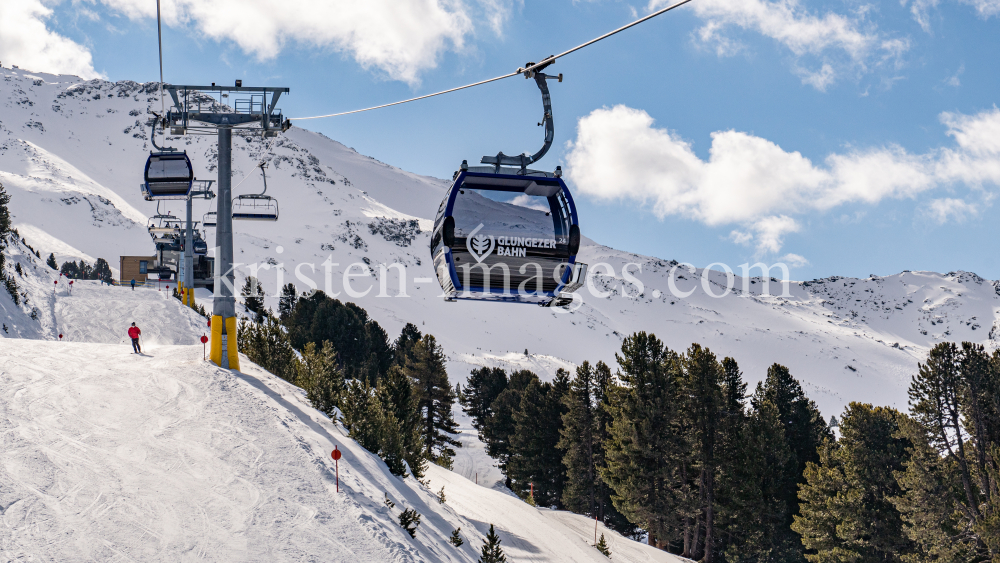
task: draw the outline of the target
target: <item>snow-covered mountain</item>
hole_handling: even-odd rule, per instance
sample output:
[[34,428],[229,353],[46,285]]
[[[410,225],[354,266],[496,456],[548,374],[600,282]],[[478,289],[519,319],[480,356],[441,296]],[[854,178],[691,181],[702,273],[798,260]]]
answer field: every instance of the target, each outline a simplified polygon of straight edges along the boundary
[[[500,477],[465,419],[454,473],[431,466],[427,485],[392,477],[381,462],[345,437],[343,429],[309,407],[300,391],[245,361],[242,375],[216,368],[196,358],[204,320],[159,290],[100,287],[96,282],[78,282],[72,290],[18,242],[7,249],[9,273],[19,264],[20,305],[0,289],[0,442],[0,558],[72,561],[93,559],[283,561],[345,559],[367,561],[472,561],[490,522],[498,525],[510,561],[603,561],[592,547],[594,523],[581,516],[530,507],[494,485]],[[678,270],[674,288],[669,278],[675,262],[619,251],[585,239],[580,256],[592,269],[582,305],[571,311],[509,305],[442,301],[428,255],[428,229],[449,182],[406,173],[310,131],[295,127],[273,141],[234,139],[234,193],[260,191],[256,161],[269,158],[269,193],[280,198],[281,218],[278,223],[235,223],[237,261],[256,266],[274,307],[279,284],[309,278],[341,299],[356,301],[394,336],[407,321],[438,337],[448,354],[452,382],[462,382],[473,365],[526,367],[544,376],[587,360],[612,362],[623,337],[637,330],[651,331],[677,350],[696,342],[738,360],[751,384],[775,361],[788,365],[828,417],[853,399],[905,408],[907,382],[930,346],[945,340],[973,340],[996,348],[1000,285],[970,273],[905,272],[890,277],[838,278],[791,283],[783,297],[781,285],[761,278],[728,280],[723,273]],[[115,83],[2,68],[0,84],[0,181],[11,195],[15,226],[28,245],[59,260],[106,258],[114,268],[119,255],[152,254],[146,226],[157,206],[142,200],[138,186],[150,145],[146,119],[160,106],[156,84]],[[190,153],[199,179],[215,178],[217,153],[213,136],[167,139]],[[676,561],[674,557],[603,530],[618,561]],[[386,496],[425,515],[416,539],[411,539],[396,524],[397,515],[382,502]],[[153,358],[131,356],[121,334],[131,320],[139,323]],[[346,451],[340,467],[342,495],[332,492],[332,445]],[[383,274],[379,265],[405,265],[405,295],[395,270]],[[459,526],[467,545],[453,550],[446,537]],[[365,273],[350,287],[344,287],[344,273]],[[439,505],[433,493],[443,485],[449,502]],[[196,218],[211,210],[207,202],[197,202]],[[182,216],[179,202],[160,208]],[[245,267],[237,271],[238,283],[252,272]],[[210,294],[199,290],[198,300],[208,305]]]
[[[583,304],[573,312],[520,306],[442,301],[428,253],[428,228],[449,182],[412,174],[360,154],[328,137],[296,127],[269,143],[251,137],[234,139],[234,193],[253,193],[262,187],[255,163],[264,156],[270,160],[268,191],[280,199],[281,219],[276,223],[234,223],[236,261],[264,266],[257,272],[275,307],[278,284],[293,280],[301,291],[308,289],[296,273],[364,307],[393,336],[407,321],[438,337],[449,355],[451,378],[463,382],[471,365],[524,366],[545,375],[588,359],[612,362],[623,337],[639,329],[653,332],[673,348],[684,349],[694,341],[738,360],[751,384],[762,378],[769,363],[787,364],[827,415],[838,414],[848,401],[859,400],[905,408],[908,379],[930,346],[942,340],[972,340],[995,346],[1000,285],[969,273],[904,272],[890,277],[835,278],[790,284],[786,297],[762,296],[762,279],[753,279],[745,293],[741,277],[734,278],[735,289],[721,299],[706,294],[700,272],[678,271],[676,289],[693,294],[679,299],[670,292],[669,277],[674,262],[616,250],[585,239],[580,259],[591,265],[590,289],[582,290]],[[156,84],[96,81],[3,68],[0,89],[0,180],[11,194],[15,225],[30,245],[59,259],[105,257],[114,268],[118,255],[152,253],[145,220],[156,212],[156,205],[142,200],[138,186],[149,145],[148,117],[160,104]],[[197,178],[215,179],[217,154],[214,136],[168,137],[166,143],[185,149],[193,160]],[[368,264],[369,277],[353,278],[354,297],[343,287],[344,272],[352,264]],[[406,266],[405,297],[401,297],[396,269],[382,276],[378,266],[396,263]],[[720,295],[727,281],[722,272],[710,272],[708,289]],[[181,217],[182,205],[173,202],[161,207]],[[196,218],[210,210],[208,202],[196,202]],[[238,283],[252,272],[244,266],[237,273]],[[771,282],[770,295],[781,294],[780,285]],[[580,218],[584,234],[590,217]],[[455,155],[456,164],[472,155]]]

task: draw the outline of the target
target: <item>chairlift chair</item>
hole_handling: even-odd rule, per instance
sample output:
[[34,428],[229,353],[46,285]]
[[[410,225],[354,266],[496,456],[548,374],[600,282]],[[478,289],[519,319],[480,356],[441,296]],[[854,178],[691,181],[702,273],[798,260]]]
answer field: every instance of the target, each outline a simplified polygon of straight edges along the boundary
[[483,157],[481,162],[492,166],[471,167],[464,161],[438,211],[431,237],[430,248],[438,280],[448,300],[460,299],[517,303],[529,303],[545,306],[566,306],[574,300],[572,293],[581,287],[586,277],[586,265],[576,261],[581,239],[577,210],[559,167],[552,173],[527,169],[527,165],[537,161],[548,151],[554,137],[550,99],[545,79],[555,78],[538,72],[545,64],[526,72],[527,78],[534,78],[542,94],[546,126],[545,145],[533,155]]
[[262,163],[258,166],[262,171],[264,190],[259,194],[238,195],[234,198],[232,204],[232,219],[237,220],[268,221],[274,222],[278,220],[279,211],[277,199],[265,194],[267,187],[265,170],[266,164]]
[[212,227],[212,228],[216,227],[217,223],[217,212],[211,211],[204,215],[202,225],[207,228]]
[[173,148],[157,146],[155,139],[156,119],[151,123],[152,129],[151,140],[156,151],[151,151],[145,166],[143,187],[144,197],[148,200],[159,200],[186,199],[191,192],[194,180],[193,169],[191,162],[185,151],[179,151]]

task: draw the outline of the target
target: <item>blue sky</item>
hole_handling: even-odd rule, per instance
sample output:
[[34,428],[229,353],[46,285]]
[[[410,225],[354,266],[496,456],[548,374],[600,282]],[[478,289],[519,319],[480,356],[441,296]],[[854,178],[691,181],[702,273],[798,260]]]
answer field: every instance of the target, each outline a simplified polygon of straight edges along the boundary
[[[696,264],[786,261],[796,279],[843,275],[891,274],[903,270],[970,270],[992,279],[1000,279],[1000,264],[988,253],[998,212],[992,203],[1000,181],[1000,78],[995,57],[1000,50],[1000,0],[906,0],[871,4],[861,1],[694,0],[690,4],[560,60],[549,71],[566,75],[563,84],[552,83],[557,143],[538,168],[565,167],[576,197],[585,235],[615,247]],[[667,4],[615,1],[401,0],[259,0],[235,4],[225,0],[164,0],[164,79],[174,83],[228,83],[240,77],[245,84],[287,86],[292,93],[280,103],[286,116],[306,116],[354,109],[419,95],[511,72],[521,65],[568,48]],[[414,172],[447,178],[464,158],[474,163],[484,154],[534,152],[542,141],[540,98],[533,82],[518,77],[417,103],[345,117],[297,122],[378,159]],[[34,70],[143,81],[157,80],[154,0],[5,0],[0,8],[0,61]],[[428,217],[440,202],[427,202]]]

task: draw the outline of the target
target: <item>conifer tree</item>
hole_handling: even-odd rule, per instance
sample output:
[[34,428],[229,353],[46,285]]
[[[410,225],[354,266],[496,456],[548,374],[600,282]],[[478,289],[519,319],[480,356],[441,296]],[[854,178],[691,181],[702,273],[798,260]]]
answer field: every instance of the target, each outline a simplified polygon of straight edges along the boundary
[[409,466],[411,473],[418,479],[423,477],[426,466],[426,460],[424,448],[421,436],[421,416],[414,394],[412,383],[399,366],[392,366],[378,384],[378,394],[384,408],[393,414],[400,427],[400,437],[403,453],[403,457]]
[[842,437],[838,442],[827,440],[820,449],[819,464],[809,462],[805,472],[806,482],[799,487],[800,511],[792,527],[802,538],[810,562],[819,563],[848,560],[860,563],[876,563],[902,561],[913,551],[913,544],[904,532],[902,517],[891,501],[902,492],[894,475],[903,469],[910,443],[899,434],[900,413],[890,408],[852,402],[843,415],[841,427]]
[[506,374],[502,368],[496,367],[481,367],[472,370],[467,380],[464,393],[463,411],[472,418],[473,427],[480,432],[480,438],[486,441],[483,435],[484,428],[493,414],[492,407],[495,400],[507,387],[508,382]]
[[647,530],[650,544],[665,547],[678,538],[679,519],[677,498],[674,489],[678,484],[675,457],[683,445],[683,438],[677,431],[678,390],[680,375],[677,354],[669,350],[652,334],[638,332],[625,339],[617,358],[622,386],[613,389],[609,409],[612,419],[609,439],[606,443],[606,465],[600,469],[601,476],[614,492],[612,499],[615,507],[631,521]]
[[400,525],[412,538],[415,538],[417,528],[421,521],[421,515],[412,508],[404,510],[400,515],[399,519]]
[[593,368],[593,389],[595,405],[594,460],[596,475],[595,493],[597,517],[608,527],[627,537],[638,539],[642,534],[642,529],[628,520],[614,505],[611,498],[612,490],[600,475],[600,471],[606,464],[606,455],[605,446],[610,437],[612,417],[609,409],[612,391],[616,386],[610,367],[600,360]]
[[0,248],[5,246],[7,238],[11,231],[11,218],[9,208],[9,203],[11,199],[10,195],[5,190],[4,186],[0,183]]
[[403,446],[402,428],[392,411],[385,407],[379,397],[376,389],[366,380],[349,380],[340,400],[340,408],[342,415],[342,420],[350,435],[357,443],[383,460],[394,475],[404,476],[406,472],[404,463],[405,453]]
[[901,425],[901,432],[912,444],[910,460],[897,478],[905,493],[893,501],[903,516],[907,536],[915,542],[917,551],[914,560],[980,561],[1000,559],[1000,353],[987,354],[982,345],[963,342],[960,347],[953,343],[941,343],[931,349],[926,364],[919,365],[918,374],[913,377],[909,391],[912,420]]
[[720,417],[723,413],[723,383],[725,379],[724,368],[709,350],[693,343],[682,360],[684,376],[683,385],[688,402],[687,410],[692,430],[691,443],[695,465],[698,469],[697,488],[698,494],[695,522],[689,518],[685,526],[685,557],[700,557],[704,563],[712,563],[715,547],[716,474],[719,469],[718,449]]
[[261,323],[248,322],[245,318],[240,320],[238,327],[238,342],[239,352],[244,354],[253,362],[275,375],[293,383],[298,375],[298,360],[283,327],[272,318],[268,317]]
[[490,408],[491,414],[480,430],[481,435],[486,446],[487,455],[497,460],[497,466],[505,477],[505,486],[510,489],[512,485],[508,464],[511,455],[510,438],[515,433],[516,425],[514,414],[520,407],[523,391],[534,382],[541,383],[536,374],[528,370],[517,370],[511,374],[506,388],[497,396]]
[[107,261],[102,258],[98,258],[92,271],[91,276],[87,278],[101,281],[109,284],[113,282],[113,274]]
[[295,285],[290,282],[281,287],[281,289],[278,306],[278,314],[279,318],[283,323],[287,321],[294,307],[297,300],[297,291]]
[[50,253],[50,255],[47,259],[45,264],[54,270],[58,270],[59,268],[53,253]]
[[451,447],[461,447],[460,442],[451,436],[458,434],[458,426],[453,417],[452,408],[455,401],[454,391],[449,382],[445,367],[443,351],[432,335],[425,335],[413,346],[404,371],[413,383],[415,399],[422,418],[421,434],[426,458],[448,467],[456,452]]
[[495,533],[493,524],[491,524],[489,532],[486,537],[483,545],[481,549],[481,555],[477,563],[506,563],[506,558],[500,545],[501,541],[497,534]]
[[717,553],[725,553],[734,536],[740,536],[739,531],[744,520],[744,508],[739,501],[743,498],[742,489],[748,485],[745,468],[747,460],[743,452],[746,447],[747,418],[746,407],[747,386],[742,377],[742,373],[735,359],[728,357],[723,360],[722,400],[719,422],[718,450],[717,527],[719,531],[717,545]]
[[599,540],[595,546],[598,551],[607,557],[611,557],[611,553],[606,541],[604,534],[602,533]]
[[421,340],[422,335],[417,326],[411,323],[407,323],[403,328],[399,336],[392,345],[394,360],[395,364],[402,368],[406,366],[406,362],[414,344]]
[[565,469],[562,463],[562,454],[556,447],[559,442],[562,417],[566,409],[562,401],[569,388],[568,373],[560,368],[552,383],[540,383],[534,380],[522,393],[520,405],[514,413],[515,430],[510,437],[511,456],[508,462],[508,468],[512,482],[512,490],[525,499],[534,483],[534,499],[538,505],[562,507],[562,496],[565,480]]
[[313,407],[332,418],[340,397],[345,388],[345,380],[344,375],[337,362],[336,353],[329,341],[324,341],[319,348],[314,342],[308,342],[301,354],[296,380],[297,385],[306,390],[308,399]]
[[464,541],[460,535],[461,527],[454,529],[449,539],[449,541],[453,546],[458,547],[462,546],[464,543]]
[[258,280],[253,276],[248,276],[241,290],[241,297],[243,298],[246,309],[253,314],[253,320],[259,322],[263,321],[264,315],[264,291]]
[[564,453],[563,462],[566,469],[566,484],[562,497],[563,505],[570,511],[596,517],[598,500],[597,495],[597,488],[600,481],[597,471],[595,450],[599,448],[595,435],[597,429],[596,408],[594,397],[594,375],[592,365],[585,360],[576,370],[576,374],[570,385],[570,390],[564,399],[567,411],[562,417],[563,423],[560,433],[560,439],[557,445]]

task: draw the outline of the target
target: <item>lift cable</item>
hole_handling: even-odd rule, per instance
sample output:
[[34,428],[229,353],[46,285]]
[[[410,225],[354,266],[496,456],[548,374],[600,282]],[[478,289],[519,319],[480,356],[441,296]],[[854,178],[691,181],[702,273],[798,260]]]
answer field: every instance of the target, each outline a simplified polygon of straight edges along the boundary
[[430,94],[395,102],[367,108],[331,114],[306,117],[293,117],[288,120],[307,120],[334,117],[369,111],[402,104],[437,96],[481,85],[523,74],[531,75],[532,71],[539,67],[547,66],[558,59],[632,27],[690,2],[692,0],[682,0],[671,5],[654,12],[646,16],[559,54],[545,58],[541,62],[530,65],[525,68],[518,68],[515,72],[474,83]]

